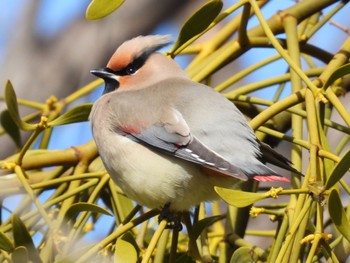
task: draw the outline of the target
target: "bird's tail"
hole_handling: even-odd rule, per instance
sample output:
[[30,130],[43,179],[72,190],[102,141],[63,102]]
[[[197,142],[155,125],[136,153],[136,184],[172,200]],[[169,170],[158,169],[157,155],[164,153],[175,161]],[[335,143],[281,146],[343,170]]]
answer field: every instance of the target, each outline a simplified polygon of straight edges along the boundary
[[262,159],[263,162],[266,162],[294,173],[298,175],[303,176],[303,174],[291,166],[292,165],[291,161],[282,155],[278,153],[265,143],[259,141],[260,145],[260,149],[262,153],[263,158]]

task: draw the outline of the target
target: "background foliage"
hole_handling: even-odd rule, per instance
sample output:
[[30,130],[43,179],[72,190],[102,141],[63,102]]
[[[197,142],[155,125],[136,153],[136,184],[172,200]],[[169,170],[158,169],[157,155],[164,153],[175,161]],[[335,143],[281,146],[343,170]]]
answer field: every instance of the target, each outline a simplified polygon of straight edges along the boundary
[[[214,87],[238,106],[251,119],[250,123],[260,139],[275,144],[285,141],[291,144],[290,157],[296,168],[306,174],[303,178],[291,175],[291,183],[275,188],[250,182],[240,191],[216,188],[217,192],[228,205],[218,202],[200,206],[182,216],[186,229],[180,233],[165,229],[166,221],[157,222],[158,211],[135,205],[110,179],[103,167],[93,141],[63,150],[47,150],[53,127],[87,120],[91,105],[85,104],[66,110],[74,102],[103,83],[99,79],[60,100],[50,97],[43,103],[17,98],[11,82],[7,82],[4,89],[7,108],[1,115],[2,133],[7,132],[18,146],[18,152],[1,161],[1,217],[0,236],[1,262],[111,262],[149,262],[191,262],[195,260],[226,262],[316,262],[320,261],[345,262],[350,252],[350,214],[348,170],[350,166],[350,152],[348,145],[350,130],[350,116],[345,106],[348,84],[346,76],[349,72],[350,38],[346,39],[339,48],[339,52],[332,54],[309,42],[338,11],[346,7],[347,1],[302,1],[266,19],[260,11],[268,1],[242,0],[222,11],[222,1],[212,0],[205,4],[184,23],[177,40],[167,53],[171,57],[189,54],[193,57],[186,71],[193,80],[211,84],[213,79],[222,69],[226,69],[247,53],[255,49],[274,49],[275,54],[238,72],[232,72]],[[274,61],[285,61],[286,73],[235,87],[235,83],[260,69],[272,67]],[[88,19],[98,19],[117,9],[124,2],[95,0],[88,7],[86,15]],[[19,195],[20,200],[16,208],[3,206],[5,199]],[[99,227],[105,231],[98,242],[90,242],[90,234]],[[19,114],[19,106],[32,107],[36,112],[23,117]],[[273,93],[272,99],[257,97],[256,91],[266,90]],[[247,226],[252,217],[263,223],[252,229]],[[30,133],[29,139],[23,143],[20,138],[20,129]],[[341,138],[335,146],[331,144],[333,130]],[[220,28],[202,41],[195,42],[200,36],[209,34],[214,27]],[[249,28],[249,22],[254,18],[259,19],[259,25]],[[264,237],[263,243],[254,240],[252,236]],[[268,221],[273,221],[272,228],[267,228]],[[346,95],[343,104],[339,97]]]

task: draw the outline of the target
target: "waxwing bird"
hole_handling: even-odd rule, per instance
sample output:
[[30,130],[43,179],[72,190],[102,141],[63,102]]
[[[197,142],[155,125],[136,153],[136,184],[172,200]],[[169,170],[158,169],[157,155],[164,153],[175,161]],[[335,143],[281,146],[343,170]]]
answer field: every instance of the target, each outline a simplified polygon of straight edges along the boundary
[[[166,206],[172,211],[183,211],[203,201],[217,198],[214,186],[233,188],[240,182],[250,178],[261,181],[286,180],[264,164],[265,158],[274,156],[270,162],[297,173],[290,165],[287,159],[259,141],[243,115],[231,102],[208,86],[192,81],[178,65],[175,61],[156,51],[169,43],[169,36],[153,36],[140,36],[123,43],[112,56],[105,68],[92,70],[91,73],[105,80],[105,88],[102,96],[94,103],[90,116],[93,136],[103,162],[111,177],[127,195],[141,205],[151,208],[162,208]],[[266,157],[262,151],[268,152]]]

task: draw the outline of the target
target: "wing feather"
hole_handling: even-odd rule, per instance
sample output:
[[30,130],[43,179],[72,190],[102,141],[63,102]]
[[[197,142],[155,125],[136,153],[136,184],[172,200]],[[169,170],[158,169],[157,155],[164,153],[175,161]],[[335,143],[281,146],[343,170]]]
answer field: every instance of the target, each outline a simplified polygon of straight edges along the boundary
[[188,143],[184,145],[178,144],[179,141],[183,140],[183,136],[175,132],[170,134],[164,126],[154,125],[138,133],[127,133],[126,136],[140,143],[142,143],[155,149],[188,161],[208,168],[217,171],[223,175],[227,175],[238,179],[246,181],[248,178],[242,171],[217,153],[211,150],[197,139],[190,134],[188,135],[189,139]]

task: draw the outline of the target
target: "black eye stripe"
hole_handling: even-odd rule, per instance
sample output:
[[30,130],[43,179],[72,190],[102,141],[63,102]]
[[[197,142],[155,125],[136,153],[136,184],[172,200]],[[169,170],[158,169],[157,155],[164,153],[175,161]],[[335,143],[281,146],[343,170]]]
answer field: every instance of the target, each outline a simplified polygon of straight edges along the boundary
[[133,60],[133,62],[132,62],[122,70],[125,76],[126,75],[131,75],[135,73],[144,65],[146,61],[150,54],[144,53],[141,56]]
[[146,50],[142,52],[143,53],[139,56],[134,58],[132,62],[130,63],[124,68],[118,71],[114,71],[108,68],[106,68],[106,72],[107,71],[118,76],[126,76],[135,74],[145,63],[150,55],[154,53],[157,50],[168,44],[160,44],[162,45],[157,45],[152,48]]
[[118,71],[115,71],[109,68],[105,68],[106,71],[115,75],[119,76],[123,76],[132,75],[136,73],[145,63],[150,54],[146,53],[143,53],[141,56],[135,59],[129,64],[124,68]]

